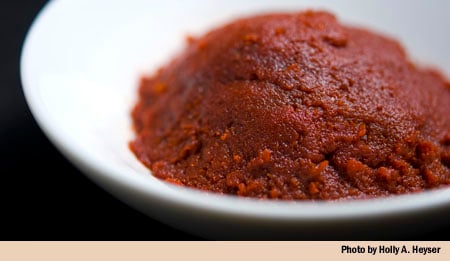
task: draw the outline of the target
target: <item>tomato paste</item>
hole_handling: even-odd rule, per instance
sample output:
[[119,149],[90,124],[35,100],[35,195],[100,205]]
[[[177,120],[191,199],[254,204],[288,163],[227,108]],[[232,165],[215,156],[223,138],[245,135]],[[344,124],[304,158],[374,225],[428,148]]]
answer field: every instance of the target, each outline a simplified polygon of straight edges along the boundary
[[293,14],[269,14],[240,19],[212,31],[199,38],[190,37],[185,50],[153,75],[143,77],[140,83],[138,102],[132,113],[136,135],[130,146],[137,158],[151,170],[154,176],[169,182],[208,191],[249,197],[283,199],[314,199],[323,200],[368,198],[421,191],[427,189],[448,186],[450,182],[450,83],[436,71],[420,68],[410,61],[401,45],[391,38],[363,29],[341,25],[334,16],[326,12],[307,11]]

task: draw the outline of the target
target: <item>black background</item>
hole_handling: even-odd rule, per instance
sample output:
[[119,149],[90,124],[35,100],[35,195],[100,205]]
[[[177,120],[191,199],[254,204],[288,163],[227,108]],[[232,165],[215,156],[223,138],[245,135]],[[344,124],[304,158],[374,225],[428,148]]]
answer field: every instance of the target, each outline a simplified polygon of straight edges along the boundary
[[19,58],[25,35],[35,16],[46,1],[38,0],[22,0],[18,1],[0,1],[1,24],[0,61],[1,66],[0,77],[0,240],[193,240],[198,238],[172,228],[152,219],[122,203],[93,183],[67,161],[46,138],[37,125],[28,109],[22,93],[19,71]]
[[[46,2],[41,0],[23,0],[19,1],[0,1],[0,36],[0,64],[1,68],[0,73],[0,240],[196,240],[201,239],[167,226],[146,216],[122,203],[90,181],[64,158],[45,137],[34,120],[25,102],[21,88],[19,69],[19,59],[24,37],[36,14]],[[396,238],[400,240],[450,240],[450,224],[447,226],[427,234],[417,235],[411,238]]]

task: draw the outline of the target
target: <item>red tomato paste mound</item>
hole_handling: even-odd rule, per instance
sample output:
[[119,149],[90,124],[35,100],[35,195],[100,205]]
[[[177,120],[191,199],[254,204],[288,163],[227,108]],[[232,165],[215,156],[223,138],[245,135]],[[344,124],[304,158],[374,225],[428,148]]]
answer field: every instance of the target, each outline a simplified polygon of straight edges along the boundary
[[321,199],[368,198],[421,191],[425,189],[448,186],[450,182],[450,84],[436,71],[421,69],[412,64],[399,43],[387,37],[365,30],[342,25],[330,13],[309,11],[293,14],[271,14],[241,19],[214,30],[199,38],[190,38],[185,51],[151,77],[142,77],[139,90],[139,100],[132,113],[137,136],[130,146],[137,158],[147,166],[157,178],[173,183],[208,191],[250,197],[284,199]]

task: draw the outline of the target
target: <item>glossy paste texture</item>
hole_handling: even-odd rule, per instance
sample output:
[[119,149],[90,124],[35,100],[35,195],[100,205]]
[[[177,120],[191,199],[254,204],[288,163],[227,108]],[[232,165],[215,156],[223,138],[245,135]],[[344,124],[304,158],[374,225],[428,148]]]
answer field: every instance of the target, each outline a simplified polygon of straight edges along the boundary
[[169,64],[150,77],[143,77],[139,90],[139,100],[132,114],[137,135],[131,146],[134,153],[159,178],[173,183],[215,192],[262,198],[297,199],[322,199],[365,198],[420,191],[450,184],[450,84],[437,72],[418,68],[408,60],[404,50],[396,41],[372,32],[339,24],[332,14],[308,11],[295,14],[271,14],[238,20],[196,39],[190,38],[186,49]]

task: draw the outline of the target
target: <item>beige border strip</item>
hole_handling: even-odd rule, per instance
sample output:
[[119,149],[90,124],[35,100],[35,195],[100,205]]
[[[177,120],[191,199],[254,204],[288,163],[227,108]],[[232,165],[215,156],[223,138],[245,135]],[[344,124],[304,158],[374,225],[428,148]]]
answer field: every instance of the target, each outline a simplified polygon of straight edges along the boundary
[[[0,242],[0,260],[27,260],[65,261],[106,260],[110,261],[121,260],[129,261],[152,260],[184,260],[207,261],[254,260],[258,261],[323,260],[381,260],[385,261],[390,260],[450,260],[450,242]],[[374,255],[368,252],[368,245],[377,251]],[[409,252],[400,253],[402,249]]]

